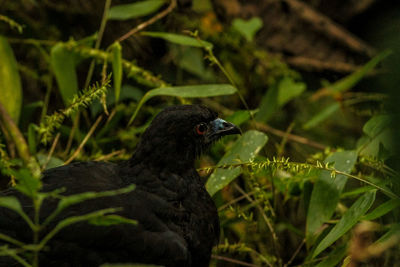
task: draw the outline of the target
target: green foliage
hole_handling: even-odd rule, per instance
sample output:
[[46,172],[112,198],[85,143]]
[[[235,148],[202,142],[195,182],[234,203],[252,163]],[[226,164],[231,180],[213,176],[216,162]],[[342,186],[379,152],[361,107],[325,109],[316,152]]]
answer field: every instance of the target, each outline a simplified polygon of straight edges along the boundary
[[0,56],[1,60],[0,69],[0,103],[4,106],[6,110],[10,115],[14,122],[18,123],[20,115],[22,103],[22,95],[21,80],[18,71],[17,67],[17,63],[14,55],[12,49],[8,43],[6,38],[0,35]]
[[[211,1],[194,1],[193,12],[173,11],[164,21],[158,21],[169,9],[161,10],[175,1],[147,0],[105,8],[99,33],[94,34],[83,25],[78,34],[69,28],[64,30],[60,26],[0,15],[0,104],[6,111],[0,113],[0,189],[12,186],[31,200],[36,215],[42,205],[51,198],[59,200],[51,215],[41,221],[29,217],[16,197],[0,197],[0,206],[18,214],[32,230],[32,244],[27,244],[1,233],[0,257],[11,257],[22,266],[40,266],[39,255],[55,235],[65,227],[78,222],[86,222],[95,227],[122,223],[136,225],[136,221],[118,216],[119,206],[63,219],[55,223],[67,208],[87,200],[132,192],[134,186],[103,192],[89,192],[63,197],[63,188],[45,193],[41,192],[40,170],[62,165],[71,160],[118,160],[130,158],[141,135],[155,115],[165,106],[186,103],[205,104],[219,112],[219,116],[242,127],[243,136],[227,137],[213,147],[208,155],[198,160],[199,171],[218,208],[221,224],[221,241],[213,250],[212,266],[227,266],[233,263],[255,266],[345,266],[353,256],[359,225],[373,240],[358,251],[367,261],[373,257],[383,266],[393,266],[399,259],[400,227],[399,223],[400,195],[399,170],[395,153],[395,141],[392,126],[396,124],[390,111],[386,108],[388,96],[373,82],[382,75],[377,67],[393,57],[389,51],[379,53],[354,72],[346,75],[326,77],[315,72],[314,82],[306,82],[301,75],[257,42],[257,32],[264,26],[261,18],[253,17],[246,21],[236,17],[226,26],[213,15]],[[116,23],[131,19],[130,24],[137,32],[123,41],[117,34],[124,34]],[[104,264],[103,266],[146,266],[134,264]],[[24,21],[29,31],[22,32],[22,25],[17,21]],[[52,227],[46,236],[41,235],[44,227]],[[49,36],[44,36],[36,29],[45,29]],[[76,41],[72,36],[87,36]],[[44,8],[39,0],[34,6]],[[323,79],[321,86],[314,83]],[[6,1],[5,7],[14,1]]]
[[141,1],[129,4],[113,6],[109,11],[108,19],[115,20],[126,20],[148,15],[158,10],[161,6],[165,4],[165,0],[148,0],[146,1]]
[[261,29],[263,25],[263,23],[261,19],[257,17],[254,17],[246,21],[242,19],[238,18],[234,19],[232,23],[233,28],[239,32],[248,42],[253,41],[255,35],[257,31]]

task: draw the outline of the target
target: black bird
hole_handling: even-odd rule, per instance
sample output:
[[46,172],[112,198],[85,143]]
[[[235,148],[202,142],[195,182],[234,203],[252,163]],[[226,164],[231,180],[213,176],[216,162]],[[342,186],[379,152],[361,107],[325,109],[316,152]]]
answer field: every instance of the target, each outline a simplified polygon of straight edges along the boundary
[[[136,185],[135,190],[126,194],[89,200],[70,207],[57,217],[58,221],[67,217],[85,214],[96,210],[113,207],[124,208],[118,215],[138,221],[138,225],[122,224],[107,226],[94,226],[87,223],[77,223],[66,228],[56,235],[41,254],[39,266],[74,266],[97,266],[103,263],[119,263],[128,262],[157,264],[167,266],[208,266],[210,258],[212,246],[218,242],[219,234],[219,220],[217,210],[194,166],[195,159],[215,141],[224,135],[237,134],[241,131],[234,125],[219,118],[215,112],[206,107],[197,105],[184,105],[166,108],[158,114],[144,133],[131,159],[116,164],[103,162],[80,162],[44,171],[42,179],[44,192],[51,191],[62,187],[66,189],[64,196],[91,191],[97,192],[122,188],[132,184]],[[15,213],[4,208],[0,208],[0,231],[26,243],[32,242],[32,233]],[[43,221],[56,206],[57,200],[43,203],[40,216]],[[32,210],[27,199],[18,195],[13,189],[0,195],[17,195],[24,204],[26,212],[32,216]],[[11,266],[8,258],[0,257],[0,266]],[[43,235],[50,229],[43,229]],[[6,244],[0,240],[0,246]]]

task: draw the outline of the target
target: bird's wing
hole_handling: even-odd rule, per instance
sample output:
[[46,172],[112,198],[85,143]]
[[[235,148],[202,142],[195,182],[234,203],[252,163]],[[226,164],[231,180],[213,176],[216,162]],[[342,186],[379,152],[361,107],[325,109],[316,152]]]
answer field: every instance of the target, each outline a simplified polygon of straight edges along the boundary
[[[155,193],[150,193],[143,190],[144,187],[139,186],[130,193],[108,197],[104,197],[85,201],[70,207],[60,214],[56,219],[43,233],[50,231],[61,220],[73,216],[77,216],[105,208],[123,208],[119,215],[138,221],[138,225],[124,224],[119,224],[108,226],[100,226],[90,225],[86,222],[74,224],[64,229],[58,234],[53,239],[49,244],[50,250],[46,255],[45,261],[55,265],[55,260],[62,260],[70,262],[85,262],[90,265],[108,261],[117,261],[124,262],[128,261],[149,262],[160,259],[159,264],[171,265],[177,263],[185,265],[190,259],[186,242],[172,222],[159,217],[160,210],[171,208],[169,203]],[[68,195],[92,191],[103,191],[117,189],[128,186],[120,177],[118,165],[109,163],[97,162],[88,162],[84,163],[76,163],[48,170],[43,173],[43,191],[50,191],[60,188],[67,189],[63,194]],[[18,216],[0,207],[0,232],[9,234],[18,239],[22,239],[26,242],[32,242],[28,227],[12,223],[17,220]],[[55,208],[58,200],[44,201],[41,210],[41,220],[47,218]],[[29,214],[33,216],[30,201],[24,198],[22,201]]]

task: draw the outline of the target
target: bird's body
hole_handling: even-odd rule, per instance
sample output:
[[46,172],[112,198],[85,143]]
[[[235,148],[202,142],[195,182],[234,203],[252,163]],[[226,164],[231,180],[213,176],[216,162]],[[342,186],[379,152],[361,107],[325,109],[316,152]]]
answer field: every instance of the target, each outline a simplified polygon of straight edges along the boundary
[[[117,164],[101,162],[91,162],[75,163],[45,171],[42,178],[43,186],[42,191],[49,192],[62,187],[66,189],[64,195],[76,194],[91,191],[97,192],[122,188],[132,184],[136,184],[135,191],[114,196],[92,199],[70,207],[57,217],[54,223],[41,231],[43,235],[59,221],[65,218],[84,214],[105,208],[122,207],[118,215],[138,221],[138,225],[126,224],[119,224],[108,226],[94,226],[84,222],[71,225],[60,232],[49,242],[48,247],[41,255],[40,266],[98,266],[104,263],[120,263],[129,262],[158,264],[166,266],[208,266],[212,246],[219,240],[219,223],[217,210],[194,166],[194,161],[201,152],[222,135],[237,133],[236,127],[217,118],[216,114],[207,108],[199,106],[179,106],[166,109],[157,116],[143,135],[142,139],[131,159]],[[0,232],[27,243],[32,242],[32,235],[28,228],[19,218],[17,214],[4,208],[0,208]],[[58,200],[53,200],[43,204],[40,215],[42,220],[49,216],[56,206]],[[28,214],[32,217],[33,212],[26,197],[20,197]],[[10,260],[0,256],[0,266],[9,266]],[[2,194],[17,194],[14,190]]]

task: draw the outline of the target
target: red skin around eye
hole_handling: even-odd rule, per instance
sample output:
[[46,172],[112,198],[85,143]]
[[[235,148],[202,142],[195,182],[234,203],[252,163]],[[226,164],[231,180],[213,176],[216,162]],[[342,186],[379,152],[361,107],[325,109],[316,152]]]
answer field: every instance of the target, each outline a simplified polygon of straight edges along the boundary
[[205,128],[204,131],[201,131],[200,128],[202,126],[197,126],[196,129],[197,134],[201,135],[205,135],[203,134],[207,131],[206,130]]

